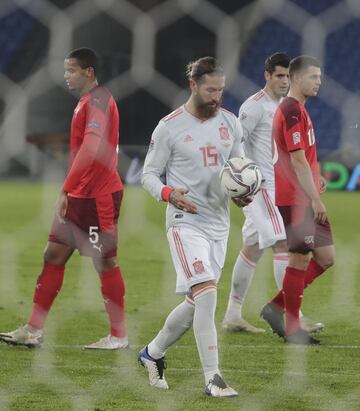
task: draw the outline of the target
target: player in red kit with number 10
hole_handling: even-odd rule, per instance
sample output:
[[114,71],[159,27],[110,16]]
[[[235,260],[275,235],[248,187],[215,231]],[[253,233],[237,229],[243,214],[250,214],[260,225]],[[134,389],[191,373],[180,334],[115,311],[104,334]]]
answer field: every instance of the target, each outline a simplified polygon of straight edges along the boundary
[[[299,313],[305,288],[334,263],[335,253],[330,224],[327,217],[327,212],[320,195],[322,191],[313,126],[309,115],[304,105],[308,97],[317,95],[321,82],[321,74],[320,63],[312,56],[299,56],[291,61],[289,66],[290,88],[288,95],[280,104],[275,114],[273,125],[273,156],[275,172],[275,191],[276,203],[284,221],[289,251],[289,261],[281,290],[275,298],[263,308],[261,315],[269,324],[275,333],[283,337],[286,342],[298,344],[318,344],[319,340],[314,338],[300,326]],[[282,314],[285,313],[285,325]]]
[[118,154],[119,113],[114,99],[107,89],[97,84],[98,57],[92,49],[80,48],[71,52],[64,61],[65,80],[70,90],[80,94],[80,99],[74,111],[71,126],[70,149],[71,158],[69,170],[56,204],[56,211],[48,242],[44,254],[44,265],[35,289],[33,309],[27,324],[12,332],[0,334],[0,339],[13,345],[40,346],[43,341],[43,329],[47,315],[62,285],[66,263],[76,248],[82,256],[90,256],[100,277],[102,294],[110,322],[110,334],[96,342],[84,347],[91,349],[116,349],[128,347],[124,316],[124,304],[125,284],[116,260],[117,248],[117,223],[123,191],[123,186],[117,170]]

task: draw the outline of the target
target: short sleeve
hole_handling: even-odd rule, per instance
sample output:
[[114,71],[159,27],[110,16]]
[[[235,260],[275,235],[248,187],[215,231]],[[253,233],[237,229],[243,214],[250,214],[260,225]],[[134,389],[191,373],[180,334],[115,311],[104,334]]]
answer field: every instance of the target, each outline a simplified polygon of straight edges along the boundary
[[255,128],[258,123],[261,119],[263,115],[263,108],[261,104],[257,104],[259,103],[251,98],[243,103],[239,110],[239,119],[241,123],[243,130],[243,139],[246,141]]
[[298,104],[293,104],[285,108],[283,112],[284,121],[283,124],[283,133],[285,142],[288,152],[305,149],[305,142],[306,134],[303,123],[302,114],[301,110]]
[[230,158],[244,156],[244,152],[242,144],[243,135],[243,131],[242,126],[238,118],[235,117],[234,126],[234,141],[230,156]]

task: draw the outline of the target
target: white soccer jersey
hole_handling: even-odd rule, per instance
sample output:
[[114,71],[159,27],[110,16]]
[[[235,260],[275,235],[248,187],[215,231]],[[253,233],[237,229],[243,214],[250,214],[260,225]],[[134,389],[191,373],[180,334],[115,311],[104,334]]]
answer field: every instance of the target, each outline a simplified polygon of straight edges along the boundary
[[239,112],[239,118],[242,125],[244,135],[243,137],[244,141],[243,145],[246,156],[254,160],[256,164],[260,167],[264,181],[261,187],[274,189],[274,171],[272,159],[272,126],[274,114],[279,104],[271,98],[264,90],[260,90],[259,92],[249,97],[241,106]]
[[217,115],[205,121],[200,120],[189,113],[184,106],[182,106],[161,120],[152,135],[148,153],[145,160],[142,182],[145,189],[158,200],[161,200],[161,192],[164,186],[162,175],[166,180],[166,185],[175,188],[186,188],[190,191],[186,196],[198,207],[198,214],[191,214],[178,209],[169,203],[167,209],[166,217],[167,229],[172,226],[190,226],[202,232],[210,239],[222,239],[227,237],[229,228],[229,212],[228,197],[220,185],[219,172],[227,159],[244,155],[241,143],[242,133],[241,125],[235,115],[223,109],[219,110]]

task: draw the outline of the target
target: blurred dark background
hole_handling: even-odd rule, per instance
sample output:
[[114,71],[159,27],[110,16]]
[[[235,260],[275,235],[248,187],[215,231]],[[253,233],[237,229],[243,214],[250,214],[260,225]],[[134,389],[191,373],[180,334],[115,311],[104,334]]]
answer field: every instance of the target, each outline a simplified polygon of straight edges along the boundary
[[[76,47],[85,46],[94,48],[101,57],[102,68],[98,79],[110,88],[117,101],[121,116],[120,143],[124,151],[142,153],[157,122],[186,99],[185,65],[191,60],[207,55],[219,57],[229,71],[228,88],[224,97],[224,106],[236,114],[242,101],[263,85],[264,58],[276,51],[285,51],[292,57],[306,52],[321,58],[325,75],[319,98],[309,101],[308,108],[314,122],[320,158],[341,160],[352,168],[360,159],[358,95],[360,85],[359,54],[354,52],[360,32],[360,19],[355,15],[354,2],[343,0],[292,0],[282,1],[234,0],[218,1],[144,0],[124,1],[29,0],[18,4],[10,0],[1,0],[0,5],[0,122],[0,175],[9,176],[16,174],[39,174],[39,167],[35,163],[44,161],[47,155],[59,161],[66,150],[72,113],[77,99],[68,93],[62,79],[62,64],[66,53]],[[34,154],[34,147],[46,156]]]

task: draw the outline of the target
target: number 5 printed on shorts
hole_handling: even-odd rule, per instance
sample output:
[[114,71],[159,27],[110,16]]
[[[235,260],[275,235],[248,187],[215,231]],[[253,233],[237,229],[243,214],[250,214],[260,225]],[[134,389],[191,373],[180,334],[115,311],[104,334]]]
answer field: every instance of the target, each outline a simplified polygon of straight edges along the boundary
[[92,247],[96,249],[101,253],[101,252],[103,245],[101,244],[97,245],[99,242],[99,232],[98,234],[99,227],[97,226],[90,226],[89,229],[89,240],[92,245]]

